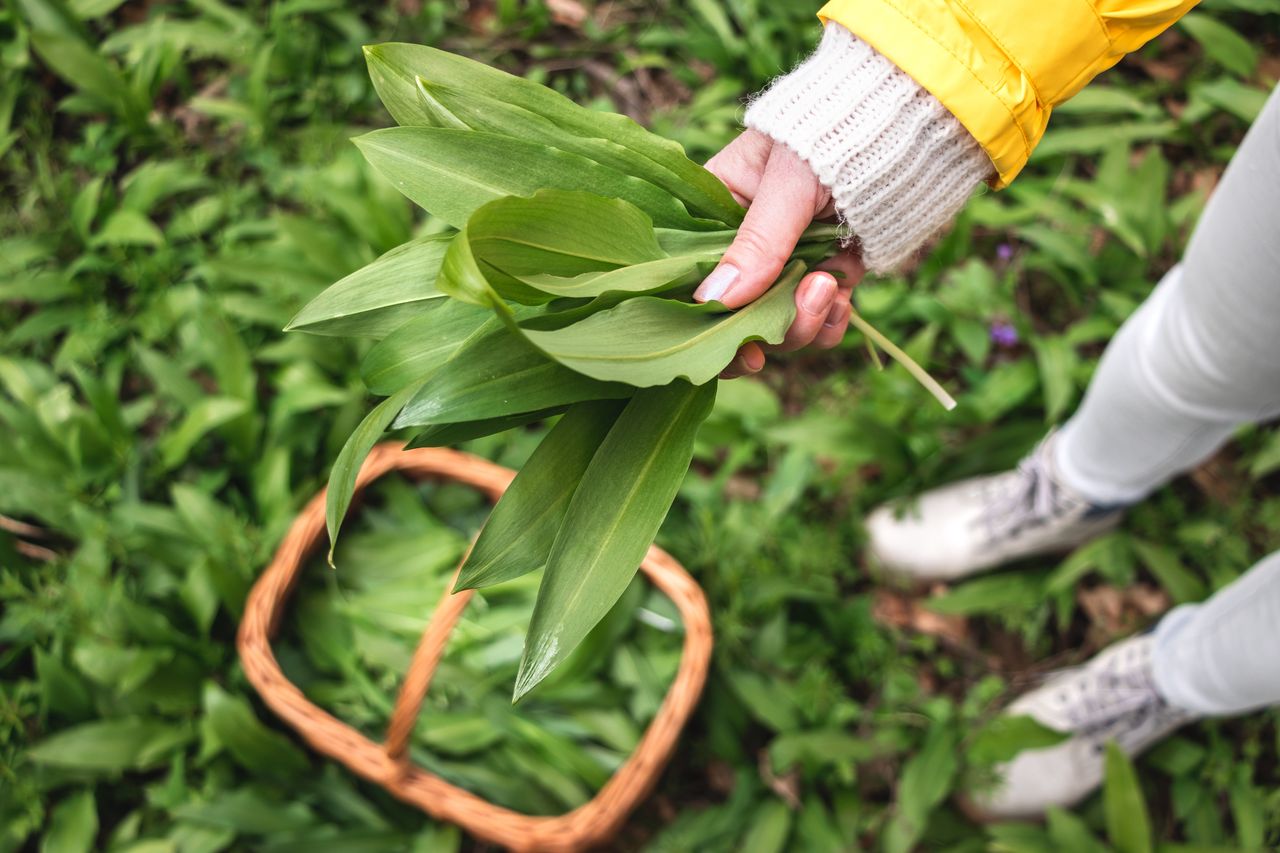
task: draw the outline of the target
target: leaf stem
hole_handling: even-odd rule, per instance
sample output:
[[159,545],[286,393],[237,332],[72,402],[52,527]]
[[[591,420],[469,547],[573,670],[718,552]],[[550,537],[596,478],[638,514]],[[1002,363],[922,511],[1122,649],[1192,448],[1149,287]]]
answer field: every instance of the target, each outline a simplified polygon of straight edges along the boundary
[[891,357],[897,361],[949,411],[956,407],[956,402],[938,382],[934,379],[904,351],[895,345],[886,337],[872,326],[855,310],[851,310],[850,322]]

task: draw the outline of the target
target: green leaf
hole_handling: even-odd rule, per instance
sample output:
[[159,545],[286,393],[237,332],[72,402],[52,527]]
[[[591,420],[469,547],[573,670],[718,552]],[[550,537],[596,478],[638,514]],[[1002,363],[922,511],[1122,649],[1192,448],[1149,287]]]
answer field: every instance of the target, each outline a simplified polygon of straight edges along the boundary
[[1208,56],[1222,66],[1240,77],[1247,78],[1252,76],[1257,67],[1259,56],[1257,48],[1247,39],[1230,26],[1207,14],[1190,11],[1179,20],[1179,26],[1201,45]]
[[948,727],[936,725],[929,731],[924,746],[905,765],[898,788],[897,805],[897,842],[902,850],[910,849],[923,832],[929,816],[951,789],[959,767],[955,736]]
[[262,723],[244,698],[231,695],[214,683],[207,682],[204,689],[203,702],[207,723],[221,744],[241,766],[254,773],[281,781],[300,777],[311,767],[306,755],[285,736],[270,729]]
[[176,467],[186,460],[199,441],[209,433],[246,413],[249,409],[248,404],[242,399],[227,397],[207,397],[194,404],[177,426],[162,437],[158,445],[163,467],[168,470]]
[[608,294],[650,294],[685,284],[695,283],[691,275],[701,279],[702,265],[716,261],[716,255],[683,255],[644,262],[613,270],[589,272],[569,277],[543,274],[517,276],[522,282],[552,296],[563,298],[580,298],[599,297]]
[[1268,800],[1269,792],[1265,794],[1251,782],[1252,768],[1246,764],[1237,764],[1235,768],[1235,777],[1231,783],[1229,795],[1232,816],[1236,829],[1237,842],[1242,850],[1251,851],[1264,850],[1269,820],[1268,815]]
[[696,431],[714,403],[716,383],[699,386],[677,383],[669,386],[641,390],[630,401],[592,459],[568,507],[565,520],[551,550],[534,609],[515,688],[515,700],[524,696],[573,650],[625,591],[664,519],[687,472]]
[[787,840],[791,830],[792,820],[790,809],[781,800],[771,799],[766,801],[757,808],[753,819],[737,849],[741,853],[779,853],[786,849]]
[[1021,715],[1014,716],[1003,714],[996,717],[978,733],[968,748],[968,758],[974,764],[990,765],[1010,760],[1024,750],[1048,748],[1066,740],[1067,735],[1048,728],[1029,716]]
[[1162,140],[1173,136],[1178,130],[1178,125],[1171,121],[1131,121],[1058,129],[1047,134],[1036,148],[1032,158],[1032,163],[1040,163],[1053,156],[1064,154],[1096,153],[1117,144],[1149,140]]
[[1073,399],[1075,389],[1073,376],[1078,362],[1077,354],[1063,336],[1034,339],[1033,345],[1036,355],[1044,397],[1046,421],[1056,422],[1067,409]]
[[257,835],[272,833],[295,833],[314,827],[317,821],[316,816],[303,802],[296,800],[286,803],[266,799],[258,789],[246,788],[219,791],[207,800],[184,803],[171,810],[176,818],[203,826],[230,829],[242,834]]
[[566,407],[555,407],[547,409],[501,417],[433,425],[415,436],[405,448],[448,446],[498,433],[547,419],[563,412]]
[[93,850],[99,824],[93,790],[82,790],[71,793],[53,809],[48,828],[41,840],[40,853],[86,853]]
[[578,373],[549,359],[522,337],[492,322],[495,327],[474,336],[453,353],[446,368],[439,370],[424,383],[405,405],[393,424],[394,428],[498,418],[595,399],[615,399],[630,396],[633,389],[623,384],[601,382]]
[[624,382],[641,387],[664,385],[680,378],[697,385],[709,382],[731,362],[739,346],[751,340],[780,343],[795,316],[794,292],[806,269],[802,262],[793,262],[765,295],[742,309],[725,316],[719,303],[693,305],[655,297],[637,297],[562,329],[549,331],[525,330],[526,336],[550,357],[572,369],[601,380]]
[[656,226],[696,231],[717,228],[721,225],[693,218],[671,194],[643,180],[619,172],[575,154],[538,143],[467,130],[424,127],[402,127],[373,131],[354,140],[368,161],[404,195],[430,213],[457,228],[463,228],[471,214],[484,204],[506,196],[531,196],[539,190],[552,189],[586,192],[631,203],[649,215]]
[[306,305],[285,327],[285,331],[302,331],[322,335],[383,337],[419,314],[426,307],[439,301],[444,294],[436,288],[435,283],[452,235],[432,235],[403,244],[330,286]]
[[[90,44],[72,32],[56,32],[44,28],[44,22],[33,21],[30,39],[35,51],[54,73],[76,89],[123,118],[133,127],[141,127],[145,114],[145,107],[118,68],[95,50]],[[26,11],[54,5],[41,0],[24,0],[19,5]]]
[[1265,438],[1265,442],[1250,464],[1249,471],[1252,478],[1260,479],[1280,469],[1280,432],[1273,432]]
[[361,366],[362,379],[372,394],[391,395],[413,381],[420,385],[445,363],[467,340],[498,327],[491,311],[452,298],[431,303],[432,307],[391,333],[368,352]]
[[1204,582],[1185,567],[1173,551],[1165,547],[1134,539],[1131,544],[1139,559],[1158,580],[1176,604],[1190,603],[1203,600],[1208,592]]
[[574,493],[596,451],[624,407],[620,401],[583,402],[572,406],[536,449],[494,508],[462,568],[455,590],[491,586],[541,568],[545,564]]
[[922,603],[926,608],[937,613],[964,615],[1005,612],[1029,612],[1044,602],[1045,582],[1043,573],[1019,571],[989,576],[964,583],[941,595],[927,599]]
[[1252,123],[1260,114],[1268,99],[1268,92],[1228,77],[1194,86],[1190,89],[1193,97],[1200,98],[1214,107],[1228,111],[1246,123]]
[[1051,806],[1046,813],[1049,837],[1058,850],[1074,853],[1107,853],[1107,847],[1092,834],[1083,820],[1072,813],[1056,806]]
[[163,232],[148,218],[142,213],[129,209],[120,209],[111,214],[101,228],[90,241],[92,245],[121,246],[162,246],[165,242]]
[[358,473],[369,452],[402,408],[418,390],[418,385],[409,385],[383,401],[366,416],[348,438],[333,465],[328,482],[326,502],[326,523],[330,541],[328,559],[331,566],[340,528],[353,497]]
[[188,728],[157,719],[139,718],[125,718],[92,722],[64,729],[28,749],[25,755],[36,763],[71,770],[105,774],[109,775],[132,769],[146,769],[162,763],[173,749],[191,738]]
[[[427,122],[430,126],[461,127],[539,142],[577,154],[626,174],[641,178],[662,188],[683,202],[692,214],[736,226],[742,222],[744,211],[720,181],[679,152],[666,159],[680,172],[601,136],[584,136],[567,133],[563,127],[513,101],[487,97],[475,91],[428,81],[418,77],[420,95],[439,120]],[[580,115],[582,108],[571,103],[570,110]]]
[[540,190],[530,198],[502,198],[477,210],[465,226],[476,258],[514,276],[548,274],[562,277],[618,268],[663,258],[665,254],[657,242],[651,218],[633,204],[587,192]]
[[[625,116],[586,109],[551,89],[454,54],[421,45],[388,43],[365,47],[370,74],[379,96],[399,125],[435,124],[438,119],[417,81],[426,81],[425,91],[434,96],[436,105],[446,105],[457,116],[465,113],[457,101],[475,99],[491,113],[495,105],[515,105],[548,121],[562,135],[592,141],[607,140],[611,145],[591,145],[600,162],[615,163],[614,145],[653,163],[653,167],[638,165],[621,171],[643,177],[689,203],[691,209],[737,226],[743,214],[718,178],[688,158],[680,144],[650,132]],[[515,118],[510,111],[502,111],[503,131],[516,132]],[[523,138],[534,139],[537,132],[525,123],[519,126]],[[582,142],[573,143],[582,152]]]
[[438,288],[456,299],[491,308],[515,330],[515,314],[505,299],[534,305],[550,302],[556,295],[537,290],[514,276],[573,276],[595,272],[605,272],[665,257],[649,218],[635,206],[586,193],[542,190],[529,199],[512,197],[500,199],[480,207],[450,244],[438,281]]
[[1140,787],[1135,769],[1128,756],[1113,742],[1108,742],[1106,749],[1103,802],[1108,838],[1118,853],[1151,853],[1153,848],[1151,827],[1145,800]]

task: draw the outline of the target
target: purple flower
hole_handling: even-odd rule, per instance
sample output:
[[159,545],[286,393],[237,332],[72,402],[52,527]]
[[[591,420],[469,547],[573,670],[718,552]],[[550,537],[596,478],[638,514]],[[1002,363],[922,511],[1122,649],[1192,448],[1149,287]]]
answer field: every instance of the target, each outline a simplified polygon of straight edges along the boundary
[[1017,331],[1011,323],[998,321],[991,324],[990,329],[990,338],[993,343],[999,347],[1007,349],[1016,346],[1019,342],[1019,337]]
[[1006,262],[1012,258],[1014,251],[1013,246],[1006,242],[998,245],[996,251],[997,258],[1001,261]]

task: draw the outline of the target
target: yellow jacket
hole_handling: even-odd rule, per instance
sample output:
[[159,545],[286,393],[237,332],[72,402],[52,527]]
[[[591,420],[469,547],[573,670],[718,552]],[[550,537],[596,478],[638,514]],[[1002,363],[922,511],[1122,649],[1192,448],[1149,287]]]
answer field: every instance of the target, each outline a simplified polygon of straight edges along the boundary
[[819,13],[824,20],[836,21],[884,54],[944,104],[987,151],[997,170],[996,189],[1007,185],[1021,170],[1043,134],[1053,107],[1067,100],[1098,74],[1166,29],[1196,4],[1197,0],[831,0]]

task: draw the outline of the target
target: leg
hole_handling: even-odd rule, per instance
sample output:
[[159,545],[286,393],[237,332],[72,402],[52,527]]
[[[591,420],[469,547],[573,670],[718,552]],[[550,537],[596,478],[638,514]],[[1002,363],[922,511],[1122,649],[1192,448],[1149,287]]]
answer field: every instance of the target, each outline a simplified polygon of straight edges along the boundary
[[1233,715],[1280,703],[1280,557],[1279,551],[1264,560],[1202,604],[1181,606],[1165,616],[1156,630],[1152,664],[1156,688],[1169,704],[1199,715]]
[[1196,229],[1182,264],[1170,272],[1109,345],[1079,411],[1062,430],[1054,456],[1063,483],[1097,504],[1131,503],[1205,459],[1227,440],[1237,425],[1280,415],[1280,227],[1280,90],[1273,94],[1232,161]]
[[1213,453],[1239,425],[1280,415],[1280,174],[1280,92],[1276,90],[1237,152],[1197,227],[1182,264],[1170,272],[1110,344],[1076,416],[1014,471],[954,484],[919,495],[908,514],[883,506],[866,518],[870,555],[887,572],[909,579],[956,579],[1022,558],[1071,549],[1115,525],[1119,506],[1132,503]]
[[1071,807],[1101,784],[1105,774],[1104,745],[1112,740],[1132,756],[1198,717],[1240,714],[1280,702],[1280,572],[1280,553],[1275,553],[1202,604],[1179,607],[1164,617],[1153,634],[1140,635],[1114,644],[1080,668],[1063,673],[1015,700],[1007,713],[1029,715],[1046,727],[1071,735],[1053,747],[1025,750],[997,769],[1001,781],[993,789],[974,791],[967,802],[983,816],[993,818],[1038,816],[1052,806]]

